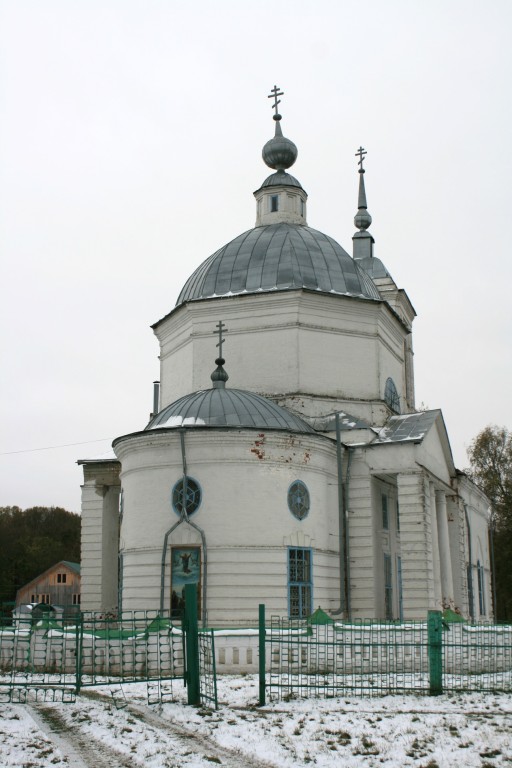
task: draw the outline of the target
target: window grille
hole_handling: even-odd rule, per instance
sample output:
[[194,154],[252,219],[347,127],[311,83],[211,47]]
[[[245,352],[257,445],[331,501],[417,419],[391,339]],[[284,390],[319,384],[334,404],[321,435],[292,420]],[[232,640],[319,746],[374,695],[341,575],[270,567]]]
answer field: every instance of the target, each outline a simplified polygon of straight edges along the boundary
[[293,618],[304,618],[311,614],[312,600],[312,550],[305,548],[290,548],[288,551],[288,584],[289,616]]
[[390,376],[386,382],[385,387],[384,398],[385,402],[391,410],[398,414],[401,412],[400,405],[400,400],[396,386],[392,378]]
[[290,511],[297,519],[302,520],[308,515],[310,507],[310,499],[309,492],[305,484],[301,481],[297,480],[289,487],[288,494],[288,506]]
[[[200,485],[192,477],[186,477],[186,495],[185,508],[188,515],[191,515],[196,512],[200,505],[202,497]],[[181,515],[183,508],[184,489],[185,483],[182,477],[174,486],[172,492],[172,505],[174,510],[177,514]]]

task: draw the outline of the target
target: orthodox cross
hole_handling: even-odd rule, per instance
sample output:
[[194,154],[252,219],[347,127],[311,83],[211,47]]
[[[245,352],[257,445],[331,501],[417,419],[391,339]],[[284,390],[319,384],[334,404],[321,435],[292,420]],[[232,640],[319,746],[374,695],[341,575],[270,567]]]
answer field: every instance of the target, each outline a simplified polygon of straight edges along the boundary
[[363,163],[364,157],[367,153],[367,151],[361,146],[355,154],[355,156],[359,156],[360,160],[359,158],[358,164],[360,167],[360,171],[364,173]]
[[219,321],[213,333],[217,333],[219,337],[219,341],[216,345],[219,349],[219,357],[222,358],[222,345],[224,341],[222,337],[223,332],[228,330],[222,321]]
[[271,94],[268,95],[268,98],[274,98],[274,102],[273,107],[275,110],[275,115],[277,118],[278,112],[278,106],[280,102],[280,100],[278,100],[278,96],[284,95],[284,93],[280,91],[278,87],[275,84],[274,87],[271,91]]

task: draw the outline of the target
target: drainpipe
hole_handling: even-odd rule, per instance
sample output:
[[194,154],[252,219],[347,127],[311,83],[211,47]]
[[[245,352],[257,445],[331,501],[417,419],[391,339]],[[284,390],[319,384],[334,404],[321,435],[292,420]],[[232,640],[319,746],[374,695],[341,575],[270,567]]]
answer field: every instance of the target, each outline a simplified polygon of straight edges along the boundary
[[349,531],[349,519],[348,515],[349,509],[349,490],[351,466],[352,459],[354,451],[353,447],[348,446],[348,458],[345,488],[345,501],[344,505],[345,509],[345,527],[346,549],[345,555],[346,559],[346,584],[347,588],[346,593],[346,599],[347,617],[351,619],[351,605],[350,582],[350,554]]
[[340,607],[330,612],[336,616],[344,613],[346,609],[346,583],[345,560],[345,515],[343,489],[342,447],[341,445],[340,422],[340,418],[339,413],[335,413],[336,440],[337,474],[338,484],[338,522],[339,544],[339,577],[340,581],[339,585],[340,601]]
[[201,537],[203,556],[203,577],[202,600],[202,620],[203,626],[206,626],[207,571],[207,554],[206,537],[204,531],[196,524],[190,520],[186,509],[187,487],[187,472],[185,442],[185,431],[180,428],[180,442],[182,458],[183,484],[183,499],[182,508],[179,520],[165,533],[161,561],[160,594],[160,612],[163,616],[164,604],[165,582],[165,570],[166,558],[168,547],[168,540],[173,531],[184,522],[188,523],[191,527],[198,531]]

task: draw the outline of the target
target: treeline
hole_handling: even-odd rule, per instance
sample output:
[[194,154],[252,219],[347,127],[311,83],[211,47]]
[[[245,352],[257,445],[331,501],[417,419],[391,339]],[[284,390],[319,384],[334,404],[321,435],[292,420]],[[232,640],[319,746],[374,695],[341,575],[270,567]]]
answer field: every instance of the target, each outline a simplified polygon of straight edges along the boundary
[[488,426],[480,432],[472,442],[468,450],[471,467],[467,472],[486,494],[491,503],[491,544],[494,557],[494,582],[496,589],[495,619],[512,624],[512,433],[506,427]]
[[80,562],[80,537],[81,519],[79,515],[57,507],[34,507],[23,510],[17,507],[0,507],[0,605],[15,600],[17,590],[50,567],[61,560]]

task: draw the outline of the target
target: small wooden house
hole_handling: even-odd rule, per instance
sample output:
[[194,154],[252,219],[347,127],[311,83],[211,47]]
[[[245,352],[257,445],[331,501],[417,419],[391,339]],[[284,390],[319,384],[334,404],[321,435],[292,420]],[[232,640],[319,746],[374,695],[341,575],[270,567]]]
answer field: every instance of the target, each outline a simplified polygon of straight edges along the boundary
[[81,592],[80,564],[67,561],[60,561],[19,589],[16,596],[16,607],[25,604],[41,603],[68,608],[74,605],[79,611]]

